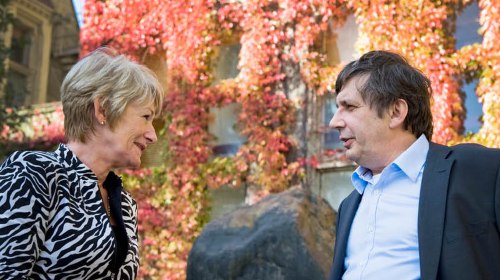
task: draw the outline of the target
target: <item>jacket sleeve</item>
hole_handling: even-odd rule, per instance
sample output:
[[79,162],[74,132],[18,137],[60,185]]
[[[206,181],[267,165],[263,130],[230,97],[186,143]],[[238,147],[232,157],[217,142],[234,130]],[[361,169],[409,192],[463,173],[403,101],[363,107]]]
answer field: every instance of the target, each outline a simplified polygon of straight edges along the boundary
[[496,219],[496,223],[497,231],[500,235],[500,163],[497,170],[497,172],[495,190],[495,205]]
[[334,254],[333,255],[333,259],[328,280],[335,280],[337,279],[336,275],[339,273],[333,268],[335,268],[334,264],[335,258],[335,254],[338,249],[336,245],[336,243],[338,235],[338,229],[341,212],[345,200],[344,200],[340,203],[336,216],[335,236],[335,241],[333,250]]
[[15,153],[0,166],[0,279],[28,279],[38,257],[45,238],[49,215],[50,195],[44,168],[31,163],[23,156],[27,153]]

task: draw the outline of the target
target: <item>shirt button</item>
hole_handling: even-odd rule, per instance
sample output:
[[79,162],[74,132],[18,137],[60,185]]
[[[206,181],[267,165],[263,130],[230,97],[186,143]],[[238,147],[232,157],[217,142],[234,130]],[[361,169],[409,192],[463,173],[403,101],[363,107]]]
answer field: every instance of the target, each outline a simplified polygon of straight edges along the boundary
[[378,196],[379,194],[380,196],[380,190],[375,190],[374,193],[374,195]]
[[369,228],[368,226],[368,230],[371,234],[374,230],[374,229],[371,225]]

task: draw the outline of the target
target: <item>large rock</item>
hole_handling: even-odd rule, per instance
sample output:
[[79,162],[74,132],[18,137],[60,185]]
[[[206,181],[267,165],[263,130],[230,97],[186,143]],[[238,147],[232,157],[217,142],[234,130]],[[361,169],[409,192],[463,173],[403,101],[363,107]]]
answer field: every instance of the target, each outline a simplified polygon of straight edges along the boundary
[[187,275],[187,280],[322,280],[326,278],[329,272],[332,260],[335,229],[334,222],[336,214],[325,200],[300,188],[294,188],[283,193],[270,195],[257,204],[240,208],[213,221],[206,226],[194,244],[188,258]]

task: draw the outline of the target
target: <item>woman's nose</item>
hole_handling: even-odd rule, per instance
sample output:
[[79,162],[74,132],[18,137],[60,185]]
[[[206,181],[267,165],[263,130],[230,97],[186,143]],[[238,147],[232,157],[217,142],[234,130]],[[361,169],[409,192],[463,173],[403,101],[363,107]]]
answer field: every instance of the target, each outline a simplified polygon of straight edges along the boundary
[[148,130],[145,135],[145,137],[148,141],[149,143],[153,143],[157,142],[158,139],[157,136],[155,129],[152,124]]

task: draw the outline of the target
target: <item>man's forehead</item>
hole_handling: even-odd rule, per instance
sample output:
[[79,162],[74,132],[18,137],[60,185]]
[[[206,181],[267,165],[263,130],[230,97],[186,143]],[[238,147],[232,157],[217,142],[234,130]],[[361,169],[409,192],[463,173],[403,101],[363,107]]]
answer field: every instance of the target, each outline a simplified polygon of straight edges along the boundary
[[351,100],[362,100],[362,97],[360,93],[360,89],[362,88],[369,76],[370,75],[359,75],[361,76],[356,76],[346,81],[342,88],[339,92],[334,93],[334,96],[337,102]]

